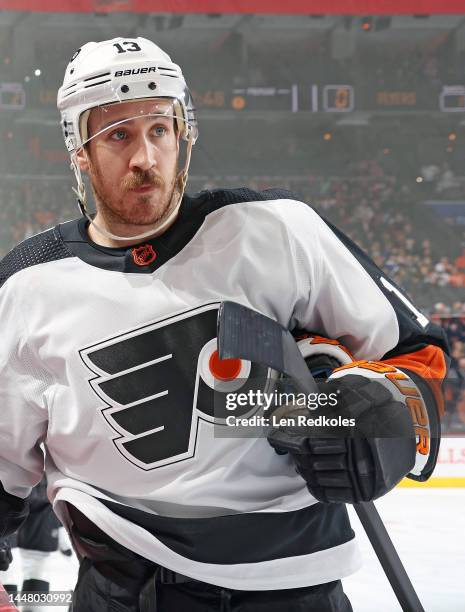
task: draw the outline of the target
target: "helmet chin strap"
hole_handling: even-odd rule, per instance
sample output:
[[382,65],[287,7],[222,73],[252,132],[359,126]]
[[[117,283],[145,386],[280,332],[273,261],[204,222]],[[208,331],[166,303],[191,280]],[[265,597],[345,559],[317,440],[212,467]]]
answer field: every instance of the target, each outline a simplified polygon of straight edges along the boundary
[[[177,215],[181,204],[187,182],[193,142],[190,139],[187,143],[186,159],[183,170],[178,173],[170,202],[167,210],[170,210],[168,216],[160,220],[154,224],[153,228],[141,234],[128,236],[119,236],[110,232],[96,224],[87,209],[87,202],[85,188],[80,168],[77,162],[75,153],[71,157],[71,168],[74,172],[77,183],[77,188],[72,188],[77,197],[79,209],[81,213],[89,222],[98,233],[112,240],[119,241],[138,240],[159,234],[169,227]],[[178,191],[176,188],[177,184],[181,187]]]

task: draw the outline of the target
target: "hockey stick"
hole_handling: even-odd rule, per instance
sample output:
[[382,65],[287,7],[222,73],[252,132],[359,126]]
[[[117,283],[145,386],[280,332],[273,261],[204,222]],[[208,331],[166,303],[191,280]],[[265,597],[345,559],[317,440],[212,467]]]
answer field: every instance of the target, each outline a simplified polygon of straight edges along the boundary
[[[239,304],[225,301],[221,304],[218,319],[218,349],[220,359],[240,358],[267,366],[285,374],[290,377],[301,392],[310,393],[318,391],[316,384],[303,358],[291,333],[274,320]],[[404,612],[424,612],[422,605],[373,502],[366,502],[352,504],[397,598]]]

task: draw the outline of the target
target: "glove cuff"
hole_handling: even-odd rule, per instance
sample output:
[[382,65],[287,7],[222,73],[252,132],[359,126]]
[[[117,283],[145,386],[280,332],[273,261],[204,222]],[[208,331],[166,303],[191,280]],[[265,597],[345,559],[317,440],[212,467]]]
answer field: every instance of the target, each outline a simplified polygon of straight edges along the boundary
[[392,365],[375,361],[354,361],[335,370],[328,380],[336,380],[346,375],[360,375],[383,384],[391,393],[395,401],[403,403],[409,411],[414,428],[416,443],[416,451],[415,464],[408,476],[421,480],[421,475],[430,463],[430,459],[435,453],[435,440],[432,444],[431,432],[432,428],[425,398],[416,382],[404,371]]

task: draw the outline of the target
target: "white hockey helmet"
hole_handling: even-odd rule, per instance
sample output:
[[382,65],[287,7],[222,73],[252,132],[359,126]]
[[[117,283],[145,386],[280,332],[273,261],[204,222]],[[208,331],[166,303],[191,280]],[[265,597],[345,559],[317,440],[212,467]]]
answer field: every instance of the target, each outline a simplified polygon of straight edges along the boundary
[[198,135],[197,122],[191,96],[181,70],[159,46],[144,38],[117,38],[100,42],[89,42],[75,52],[66,70],[63,84],[58,91],[57,106],[61,113],[61,121],[66,147],[71,154],[85,143],[87,135],[86,124],[81,121],[84,113],[92,108],[109,104],[147,98],[163,98],[172,100],[178,129],[183,139],[194,144]]

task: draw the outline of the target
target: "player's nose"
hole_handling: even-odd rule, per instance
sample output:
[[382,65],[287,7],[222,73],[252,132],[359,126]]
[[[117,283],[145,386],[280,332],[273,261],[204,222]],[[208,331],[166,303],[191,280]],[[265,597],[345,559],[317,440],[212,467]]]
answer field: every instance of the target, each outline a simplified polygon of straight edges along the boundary
[[148,170],[152,168],[157,164],[155,147],[151,141],[144,135],[140,135],[135,141],[129,164],[131,170],[138,168],[141,170]]

